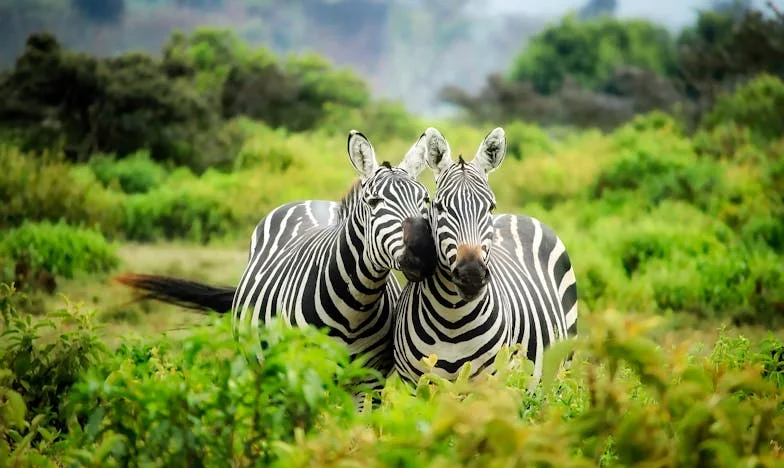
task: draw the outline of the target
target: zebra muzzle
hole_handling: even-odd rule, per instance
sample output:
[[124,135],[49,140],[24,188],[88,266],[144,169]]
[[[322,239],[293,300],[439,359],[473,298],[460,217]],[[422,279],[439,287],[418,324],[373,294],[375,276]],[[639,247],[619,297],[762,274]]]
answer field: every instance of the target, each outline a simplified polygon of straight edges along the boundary
[[489,282],[490,278],[490,271],[483,259],[481,247],[462,245],[458,247],[458,252],[455,265],[451,272],[452,276],[452,280],[457,289],[459,295],[465,300],[470,300],[476,297]]
[[421,281],[434,273],[436,269],[437,255],[430,225],[426,219],[422,217],[416,218],[408,218],[403,221],[403,238],[404,250],[399,260],[400,269],[408,281],[416,282]]

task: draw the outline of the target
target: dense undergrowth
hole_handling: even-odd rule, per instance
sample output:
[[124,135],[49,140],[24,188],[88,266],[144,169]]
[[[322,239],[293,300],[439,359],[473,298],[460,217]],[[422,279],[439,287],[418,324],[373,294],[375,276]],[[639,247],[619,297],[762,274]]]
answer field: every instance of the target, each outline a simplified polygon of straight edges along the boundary
[[[462,466],[629,466],[640,463],[652,466],[781,466],[784,462],[784,342],[772,338],[753,344],[743,337],[721,332],[712,349],[655,341],[663,321],[611,312],[590,315],[579,340],[551,348],[547,353],[543,382],[531,392],[526,390],[532,363],[504,351],[495,361],[495,374],[472,381],[447,382],[427,373],[416,385],[406,384],[393,374],[382,393],[380,406],[356,414],[352,401],[353,383],[370,372],[349,360],[346,351],[325,335],[311,329],[291,329],[277,321],[261,331],[264,360],[260,365],[247,357],[258,349],[254,343],[232,340],[228,320],[217,320],[177,341],[164,337],[125,341],[112,353],[102,344],[91,313],[70,305],[37,323],[13,305],[13,291],[5,286],[0,297],[3,328],[0,362],[0,466],[126,466],[130,463],[151,466]],[[570,371],[560,370],[556,364],[570,350],[578,351]]]

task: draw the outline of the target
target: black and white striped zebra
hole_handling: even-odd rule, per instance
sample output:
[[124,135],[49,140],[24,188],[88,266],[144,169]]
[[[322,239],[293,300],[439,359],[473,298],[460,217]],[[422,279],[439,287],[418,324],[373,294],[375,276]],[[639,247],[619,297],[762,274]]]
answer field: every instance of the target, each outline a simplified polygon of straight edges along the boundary
[[534,376],[536,380],[541,376],[543,350],[555,341],[576,334],[577,296],[575,276],[564,244],[553,231],[538,220],[527,216],[506,214],[492,215],[497,202],[488,182],[488,174],[499,167],[505,155],[506,141],[503,129],[497,128],[487,135],[471,162],[451,160],[449,144],[437,130],[431,128],[426,131],[429,149],[427,160],[436,177],[436,188],[429,214],[438,259],[436,273],[420,282],[406,284],[399,303],[394,334],[394,357],[396,370],[405,378],[415,381],[429,368],[420,361],[434,353],[438,358],[432,371],[445,378],[454,379],[463,364],[470,362],[472,378],[491,365],[502,346],[521,343],[534,363]]
[[[275,208],[258,223],[252,235],[248,263],[238,285],[233,288],[220,288],[186,280],[156,275],[125,275],[119,281],[145,292],[145,297],[194,308],[207,308],[220,312],[232,312],[235,333],[253,331],[275,316],[281,316],[292,326],[314,326],[328,329],[330,335],[345,345],[352,356],[366,355],[369,365],[386,375],[392,368],[391,344],[392,316],[400,291],[400,284],[390,270],[398,269],[411,281],[417,281],[432,273],[435,267],[435,256],[428,223],[424,217],[429,199],[428,190],[415,179],[425,166],[424,135],[412,146],[399,166],[395,167],[386,162],[378,164],[372,144],[363,134],[352,130],[348,138],[348,156],[360,177],[341,202],[313,200],[290,203]],[[425,240],[417,244],[408,240]]]

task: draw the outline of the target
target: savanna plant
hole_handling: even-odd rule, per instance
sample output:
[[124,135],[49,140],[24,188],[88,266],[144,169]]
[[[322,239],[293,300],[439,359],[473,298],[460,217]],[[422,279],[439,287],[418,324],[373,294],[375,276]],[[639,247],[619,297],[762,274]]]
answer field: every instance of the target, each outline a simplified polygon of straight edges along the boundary
[[99,327],[94,319],[94,314],[68,303],[64,307],[49,313],[44,318],[36,319],[16,307],[18,292],[10,285],[0,283],[0,390],[0,466],[48,465],[46,457],[54,455],[60,451],[59,443],[69,424],[69,416],[64,403],[69,392],[85,371],[108,357],[108,352],[99,335]]
[[[643,319],[613,312],[591,316],[589,330],[577,340],[555,344],[546,354],[542,385],[533,393],[525,392],[532,363],[505,351],[495,359],[496,373],[469,381],[467,368],[452,383],[433,374],[424,374],[416,385],[408,386],[399,379],[389,379],[382,406],[348,429],[336,422],[314,435],[283,446],[279,466],[390,466],[628,466],[645,463],[655,466],[780,466],[784,459],[781,441],[784,436],[784,398],[781,391],[781,340],[770,339],[761,347],[751,346],[746,339],[721,334],[712,354],[699,356],[684,344],[668,348],[653,341],[661,318]],[[573,350],[578,354],[570,371],[559,369],[560,359]],[[438,356],[422,360],[432,366]],[[743,351],[733,351],[743,344]]]
[[79,274],[95,274],[109,272],[119,264],[119,258],[116,252],[116,246],[105,239],[101,232],[95,229],[75,227],[61,221],[55,224],[47,221],[39,223],[28,222],[6,232],[0,243],[0,254],[11,260],[25,262],[33,269],[39,269],[62,277],[71,278]]
[[[315,432],[324,425],[324,415],[343,421],[352,421],[356,413],[352,398],[357,383],[374,373],[363,368],[360,361],[352,361],[344,348],[316,328],[293,329],[280,321],[273,321],[259,331],[258,338],[242,337],[238,343],[233,340],[229,320],[220,320],[196,331],[180,344],[165,340],[147,345],[127,343],[121,347],[115,357],[92,369],[74,389],[69,400],[76,419],[87,423],[70,428],[67,457],[74,462],[92,466],[117,463],[162,466],[184,463],[191,466],[264,465],[277,459],[277,445]],[[260,339],[263,358],[259,364],[252,355],[258,349]]]

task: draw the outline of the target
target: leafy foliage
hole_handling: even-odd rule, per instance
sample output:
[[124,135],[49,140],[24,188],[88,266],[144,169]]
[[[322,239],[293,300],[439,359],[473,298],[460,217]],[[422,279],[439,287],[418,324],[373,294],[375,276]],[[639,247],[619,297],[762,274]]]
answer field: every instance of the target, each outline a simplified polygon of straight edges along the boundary
[[0,242],[0,254],[13,260],[29,262],[30,266],[36,269],[42,269],[50,273],[68,278],[81,273],[91,274],[108,272],[120,263],[113,245],[108,244],[100,232],[92,229],[71,227],[63,222],[52,224],[48,222],[38,223],[27,223],[8,231]]
[[767,142],[781,138],[784,133],[784,116],[781,111],[784,107],[784,81],[768,74],[762,74],[740,87],[733,93],[725,93],[719,96],[714,106],[704,119],[704,128],[711,129],[721,124],[733,124],[741,129],[746,129],[750,132],[752,138],[757,137]]
[[56,442],[73,422],[64,403],[72,387],[89,368],[108,358],[108,351],[98,335],[99,328],[95,324],[92,315],[70,305],[49,314],[43,320],[36,320],[14,307],[14,289],[5,284],[0,284],[0,344],[0,453],[0,459],[18,464],[50,464],[44,456],[58,451]]
[[75,171],[61,158],[47,157],[37,158],[32,154],[20,151],[16,148],[0,144],[0,197],[4,201],[0,206],[0,228],[5,229],[18,226],[25,222],[46,221],[58,222],[62,217],[72,224],[84,223],[93,227],[99,225],[106,231],[111,231],[116,222],[116,203],[112,196],[104,191],[93,177],[76,177]]
[[[355,410],[350,391],[354,382],[370,373],[349,362],[347,352],[329,337],[312,329],[293,330],[282,322],[275,322],[262,330],[259,337],[263,351],[263,363],[253,366],[253,355],[258,345],[249,339],[236,346],[227,319],[212,326],[197,332],[176,349],[164,343],[160,346],[123,345],[116,359],[86,376],[85,381],[75,387],[71,400],[77,415],[82,415],[90,424],[72,436],[76,447],[86,447],[71,454],[82,464],[107,463],[110,459],[120,463],[151,462],[171,463],[175,460],[190,460],[203,466],[213,466],[231,460],[244,465],[254,460],[266,464],[276,458],[276,445],[283,441],[291,441],[295,435],[314,431],[324,412],[349,420]],[[96,452],[89,447],[102,447]]]
[[597,89],[604,85],[611,75],[613,70],[621,65],[636,66],[663,75],[671,73],[675,65],[675,51],[670,37],[667,31],[648,22],[637,20],[621,20],[604,17],[595,20],[579,22],[573,17],[567,16],[558,24],[550,26],[532,38],[521,55],[516,58],[509,75],[513,81],[531,81],[536,91],[543,94],[552,94],[561,86],[567,75],[589,89]]
[[120,160],[110,156],[98,156],[91,159],[89,165],[96,177],[106,187],[116,183],[124,193],[145,193],[162,184],[168,176],[166,168],[151,159],[147,152],[140,152]]
[[523,119],[548,125],[561,124],[610,130],[631,120],[637,114],[660,110],[677,113],[691,131],[696,129],[717,98],[761,73],[783,78],[784,48],[784,16],[774,8],[772,14],[741,5],[737,8],[717,8],[700,12],[695,23],[674,36],[658,26],[642,20],[623,20],[600,16],[580,21],[573,16],[566,16],[558,23],[550,25],[533,37],[519,54],[505,76],[490,75],[479,93],[471,94],[455,86],[446,86],[441,93],[442,99],[463,109],[470,119],[477,122]]
[[[240,465],[260,464],[278,466],[345,465],[390,466],[545,464],[556,466],[627,466],[646,461],[675,466],[757,463],[761,466],[778,466],[784,454],[778,443],[784,436],[784,417],[782,352],[784,344],[771,336],[757,343],[721,328],[715,343],[704,353],[685,344],[671,345],[661,319],[607,312],[588,316],[589,324],[578,339],[558,344],[547,351],[542,382],[529,392],[531,363],[513,349],[504,349],[493,364],[493,372],[469,382],[466,371],[453,383],[426,372],[416,385],[406,384],[395,375],[388,379],[378,407],[356,414],[351,395],[372,374],[349,360],[347,352],[330,337],[313,329],[292,329],[280,321],[234,342],[228,320],[219,320],[195,330],[183,339],[124,340],[112,355],[98,341],[90,316],[70,307],[36,324],[8,305],[13,291],[6,287],[0,297],[4,345],[0,361],[0,455],[18,464],[54,465],[64,464],[167,463],[183,459],[202,466],[222,466],[228,459]],[[51,345],[45,345],[45,334],[73,321],[76,327]],[[577,352],[569,372],[558,368],[561,358],[568,352]],[[19,389],[24,381],[32,391]]]

